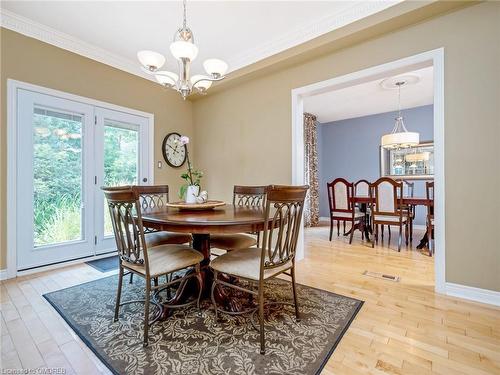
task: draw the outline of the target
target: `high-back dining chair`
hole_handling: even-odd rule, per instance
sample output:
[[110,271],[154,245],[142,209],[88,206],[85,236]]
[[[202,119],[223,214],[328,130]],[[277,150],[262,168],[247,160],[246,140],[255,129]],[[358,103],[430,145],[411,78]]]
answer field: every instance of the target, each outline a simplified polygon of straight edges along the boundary
[[427,236],[429,252],[431,256],[434,252],[434,247],[432,244],[434,228],[434,181],[426,182],[426,188],[427,210],[427,218],[426,222]]
[[[258,244],[260,237],[260,233],[253,233],[249,234],[243,233],[239,233],[235,234],[212,234],[210,237],[210,247],[229,251],[248,248]],[[249,186],[235,185],[233,189],[233,206],[255,208],[261,208],[265,206],[267,186]]]
[[[169,189],[168,185],[150,185],[136,186],[126,185],[128,186],[106,187],[106,191],[115,191],[132,189],[138,193],[141,211],[143,213],[149,210],[165,207],[169,200]],[[190,234],[160,231],[148,227],[144,228],[145,239],[148,246],[149,247],[166,244],[186,244],[191,243],[192,239]],[[133,272],[130,275],[130,283],[133,283]]]
[[[304,202],[309,186],[270,186],[267,190],[267,198],[264,218],[266,224],[263,233],[263,239],[261,248],[254,248],[242,249],[224,254],[211,261],[210,266],[214,272],[214,279],[211,291],[211,296],[217,321],[218,312],[234,315],[256,311],[253,309],[237,313],[232,313],[219,308],[214,297],[214,291],[217,285],[223,285],[258,297],[260,330],[260,353],[265,355],[264,308],[264,286],[265,282],[281,274],[291,277],[296,319],[300,319],[295,279],[295,259],[297,242],[301,224]],[[217,277],[221,273],[243,279],[253,285],[257,284],[257,291],[253,287],[249,289],[226,282]]]
[[378,225],[399,226],[398,251],[401,251],[402,233],[402,227],[405,226],[405,236],[407,246],[408,244],[408,213],[401,209],[403,201],[403,183],[399,182],[387,177],[382,177],[370,185],[370,191],[372,218],[372,222],[375,230],[375,241],[372,242],[372,248],[378,239]]
[[[142,221],[140,200],[138,192],[132,188],[127,189],[122,187],[122,189],[114,188],[103,188],[108,205],[119,257],[119,272],[117,296],[115,306],[114,321],[118,320],[120,306],[130,303],[144,302],[144,327],[143,346],[148,346],[148,339],[149,325],[155,322],[161,314],[162,310],[161,306],[151,300],[151,293],[156,291],[184,281],[189,278],[195,277],[198,282],[199,291],[197,299],[189,302],[177,305],[169,305],[170,308],[184,307],[195,303],[199,306],[202,289],[202,280],[200,272],[200,264],[203,259],[202,254],[186,245],[178,244],[169,244],[149,247],[146,240]],[[121,292],[125,271],[132,273],[145,279],[145,301],[135,301],[121,302]],[[167,282],[160,285],[156,282],[152,287],[152,281],[184,269],[189,270],[181,277],[173,279],[166,277]],[[160,310],[150,323],[150,303],[155,304]]]
[[[402,208],[407,211],[408,221],[409,233],[409,237],[410,243],[413,239],[413,222],[415,218],[416,207],[413,205],[403,205]],[[415,183],[407,180],[403,180],[403,197],[414,197],[414,191]]]
[[354,183],[354,196],[363,197],[369,197],[369,194],[370,182],[364,179],[361,179]]
[[[336,219],[337,223],[337,231],[340,236],[340,222],[343,221],[344,231],[345,232],[345,222],[351,222],[353,228],[357,221],[364,220],[365,214],[358,209],[353,203],[351,199],[353,195],[354,189],[353,184],[342,178],[337,178],[328,184],[327,182],[327,188],[330,213],[330,231],[329,240],[332,241],[333,228],[333,224]],[[349,243],[352,243],[352,241],[354,230],[351,230]]]

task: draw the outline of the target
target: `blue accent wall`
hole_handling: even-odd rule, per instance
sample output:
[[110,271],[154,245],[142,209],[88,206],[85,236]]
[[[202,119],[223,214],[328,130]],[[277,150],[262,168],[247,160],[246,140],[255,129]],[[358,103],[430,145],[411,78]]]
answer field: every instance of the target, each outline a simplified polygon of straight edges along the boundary
[[[381,136],[390,132],[394,125],[396,115],[395,111],[385,113],[337,121],[328,123],[318,124],[318,152],[320,195],[320,216],[329,218],[329,212],[326,183],[336,178],[341,177],[353,182],[362,179],[372,182],[380,177],[379,150]],[[403,110],[405,124],[409,131],[415,131],[420,133],[420,142],[433,140],[433,106],[429,105]],[[414,197],[425,197],[425,181],[415,180]],[[417,207],[415,225],[425,225],[426,207]]]

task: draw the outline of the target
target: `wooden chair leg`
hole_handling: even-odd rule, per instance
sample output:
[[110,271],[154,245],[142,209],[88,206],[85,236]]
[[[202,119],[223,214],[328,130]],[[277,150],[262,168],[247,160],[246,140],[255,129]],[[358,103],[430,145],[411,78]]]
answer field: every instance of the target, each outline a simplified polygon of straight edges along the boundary
[[391,226],[390,225],[386,226],[388,227],[388,231],[389,239],[391,238]]
[[382,223],[381,228],[381,238],[383,241],[384,237],[384,226]]
[[339,237],[340,235],[340,222],[341,221],[337,220],[337,233]]
[[330,218],[330,226],[329,241],[332,241],[333,227],[333,220],[334,219]]
[[374,223],[373,225],[374,227],[374,232],[373,237],[375,238],[372,238],[372,247],[373,249],[375,245],[375,241],[378,241],[378,225]]
[[119,276],[117,294],[115,306],[114,319],[115,322],[118,321],[119,311],[121,296],[122,287],[124,274],[124,270],[120,263],[119,270]]
[[144,319],[144,330],[143,347],[147,347],[148,345],[149,320],[149,314],[150,302],[151,280],[148,278],[146,278],[146,287],[145,298]]
[[296,286],[295,273],[295,265],[291,270],[292,284],[293,294],[295,311],[296,317],[296,321],[299,322],[300,320],[299,308],[297,294]]
[[345,236],[346,230],[346,222],[344,219],[343,224],[343,233]]
[[409,237],[411,243],[413,239],[413,217],[415,208],[413,208],[410,218],[409,228],[410,232]]
[[406,246],[408,246],[409,242],[409,225],[408,220],[405,225],[405,238]]
[[398,251],[399,253],[401,249],[402,237],[402,226],[400,223],[399,228],[398,245]]
[[429,252],[429,253],[432,257],[432,244],[431,246],[432,239],[432,225],[428,224],[427,227],[427,245]]
[[259,283],[259,289],[258,293],[259,297],[259,310],[260,332],[260,354],[265,354],[265,342],[264,321],[264,304],[263,283]]
[[133,275],[134,275],[131,271],[130,275],[129,284],[132,284],[133,282]]

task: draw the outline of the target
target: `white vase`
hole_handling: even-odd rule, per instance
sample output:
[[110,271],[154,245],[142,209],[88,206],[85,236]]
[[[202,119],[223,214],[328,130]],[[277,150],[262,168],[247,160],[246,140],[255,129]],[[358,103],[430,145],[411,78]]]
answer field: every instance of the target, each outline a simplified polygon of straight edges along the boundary
[[192,203],[196,203],[196,197],[198,196],[199,192],[199,186],[193,185],[191,185],[187,187],[185,202],[190,204]]

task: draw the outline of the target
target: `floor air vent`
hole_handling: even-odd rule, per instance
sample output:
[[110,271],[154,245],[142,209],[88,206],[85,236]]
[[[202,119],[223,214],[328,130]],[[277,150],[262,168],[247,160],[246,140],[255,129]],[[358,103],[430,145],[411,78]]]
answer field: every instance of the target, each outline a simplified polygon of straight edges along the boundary
[[391,281],[395,282],[399,282],[401,277],[392,275],[381,273],[369,271],[368,272],[367,270],[363,272],[363,276],[364,275],[377,278]]

